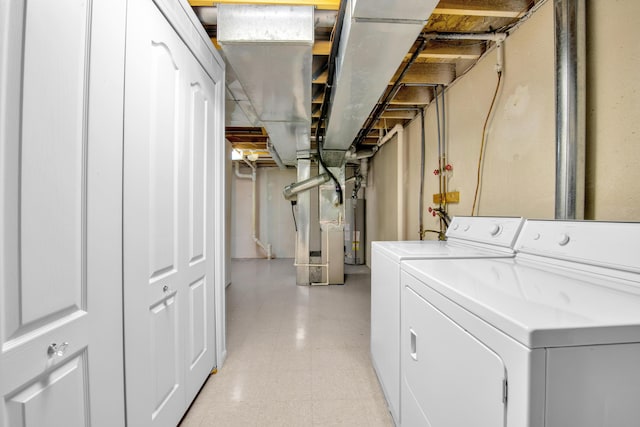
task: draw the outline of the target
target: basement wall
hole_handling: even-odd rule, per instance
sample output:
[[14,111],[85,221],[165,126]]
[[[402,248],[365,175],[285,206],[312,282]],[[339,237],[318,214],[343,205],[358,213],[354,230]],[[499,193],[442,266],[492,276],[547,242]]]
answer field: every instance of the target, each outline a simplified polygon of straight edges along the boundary
[[[488,132],[477,214],[487,216],[523,216],[529,218],[553,218],[555,199],[555,94],[553,0],[549,1],[505,41],[505,71]],[[636,77],[640,66],[640,2],[587,2],[587,165],[586,219],[640,221],[640,107],[640,80]],[[451,215],[471,215],[482,131],[497,79],[494,67],[497,54],[489,52],[471,71],[446,90],[447,162],[453,165],[453,173],[448,182],[448,191],[460,191],[460,203],[448,206]],[[407,239],[417,240],[419,177],[420,123],[419,115],[405,129],[405,153],[408,176],[405,195]],[[438,181],[433,172],[438,167],[436,110],[433,102],[426,110],[426,132],[425,228],[438,229],[439,223],[426,210],[432,203],[433,194],[438,193]],[[393,168],[398,152],[386,146],[372,161],[368,197],[389,204],[397,202],[397,193],[390,194],[377,183],[397,180],[397,170]],[[385,221],[396,221],[373,208],[369,214],[369,241],[394,239]],[[434,239],[436,234],[427,234],[427,238]]]
[[[273,255],[278,258],[293,258],[295,254],[295,231],[290,202],[284,199],[282,192],[285,186],[296,181],[296,169],[281,170],[277,168],[258,168],[258,231],[259,237],[264,244],[271,243]],[[231,182],[232,214],[231,223],[231,258],[266,258],[266,254],[252,241],[252,179],[239,179],[232,173]],[[247,174],[252,172],[247,166],[240,171]]]
[[607,220],[640,221],[640,80],[639,76],[640,65],[640,2],[632,0],[617,1],[587,1],[587,164],[586,217],[590,219]]

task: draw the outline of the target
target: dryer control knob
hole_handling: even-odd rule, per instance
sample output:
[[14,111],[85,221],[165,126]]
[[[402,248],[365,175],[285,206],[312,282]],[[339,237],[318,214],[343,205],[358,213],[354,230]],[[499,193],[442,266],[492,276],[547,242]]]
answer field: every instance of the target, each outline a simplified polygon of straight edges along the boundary
[[497,224],[493,224],[490,229],[490,232],[491,236],[497,236],[502,230],[502,226],[501,226]]
[[463,229],[463,231],[468,231],[470,229],[470,225],[465,225]]
[[459,224],[454,224],[453,226],[452,224],[452,229],[455,230],[457,230],[459,228]]
[[557,241],[560,246],[564,246],[568,244],[570,240],[570,236],[566,234],[561,234],[558,239],[558,241]]

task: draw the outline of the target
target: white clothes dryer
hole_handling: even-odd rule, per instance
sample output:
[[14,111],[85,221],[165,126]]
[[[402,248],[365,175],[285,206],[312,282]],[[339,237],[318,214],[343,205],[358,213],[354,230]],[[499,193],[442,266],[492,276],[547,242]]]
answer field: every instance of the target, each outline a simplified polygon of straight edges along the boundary
[[400,308],[401,303],[400,280],[400,263],[405,260],[426,259],[441,259],[508,258],[514,256],[513,247],[524,220],[520,218],[492,217],[454,217],[447,232],[447,241],[389,241],[372,243],[371,278],[371,351],[372,361],[387,401],[389,409],[396,425],[400,425]]
[[402,269],[401,370],[402,374],[401,417],[403,427],[513,426],[524,427],[617,427],[640,426],[640,259],[640,223],[526,221],[516,245],[516,257],[511,259],[424,260],[403,262]]

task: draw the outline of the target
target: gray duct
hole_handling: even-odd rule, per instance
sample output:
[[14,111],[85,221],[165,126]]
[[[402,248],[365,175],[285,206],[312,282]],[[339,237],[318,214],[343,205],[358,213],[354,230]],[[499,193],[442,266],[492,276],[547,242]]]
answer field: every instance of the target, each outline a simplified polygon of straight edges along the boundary
[[336,66],[336,75],[331,96],[325,141],[323,148],[328,151],[342,151],[342,157],[336,155],[334,161],[326,162],[330,166],[339,166],[346,151],[350,146],[388,85],[393,75],[420,33],[436,5],[438,0],[377,0],[361,1],[347,0],[347,4]]
[[585,157],[585,11],[584,0],[554,0],[556,55],[556,170],[555,219],[584,219]]
[[312,6],[225,5],[217,7],[218,40],[226,59],[236,73],[238,80],[259,119],[263,124],[283,164],[295,166],[301,152],[308,152],[310,143],[311,107],[311,86],[312,50],[314,39],[314,15]]

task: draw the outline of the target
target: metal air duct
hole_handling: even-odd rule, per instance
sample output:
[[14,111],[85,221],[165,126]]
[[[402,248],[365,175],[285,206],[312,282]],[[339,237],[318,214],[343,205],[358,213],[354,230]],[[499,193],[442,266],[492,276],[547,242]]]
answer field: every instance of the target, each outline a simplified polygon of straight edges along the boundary
[[[328,150],[346,151],[352,143],[408,51],[422,30],[438,1],[434,0],[348,0],[336,66],[336,77],[332,94],[325,139],[323,149]],[[330,166],[337,166],[342,159],[338,156],[331,156],[334,160]]]
[[310,146],[312,50],[314,38],[314,15],[312,6],[221,5],[217,7],[218,40],[227,61],[232,67],[258,118],[264,124],[276,152],[285,165],[296,165],[299,152],[308,152]]

